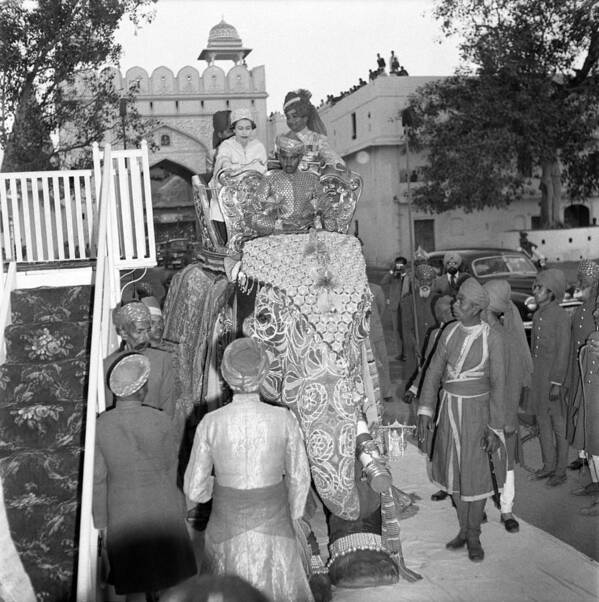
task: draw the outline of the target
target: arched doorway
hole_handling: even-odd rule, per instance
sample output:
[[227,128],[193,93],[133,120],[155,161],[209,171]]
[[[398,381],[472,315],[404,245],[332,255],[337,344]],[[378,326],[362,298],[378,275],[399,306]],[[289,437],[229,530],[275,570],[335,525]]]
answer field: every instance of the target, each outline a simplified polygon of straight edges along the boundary
[[191,182],[193,172],[184,166],[167,159],[163,159],[150,168],[150,173],[153,209],[154,213],[155,238],[158,243],[177,238],[185,238],[191,242],[196,240],[196,223]]
[[590,224],[590,211],[585,205],[579,204],[572,204],[564,209],[564,223],[566,227],[588,227]]

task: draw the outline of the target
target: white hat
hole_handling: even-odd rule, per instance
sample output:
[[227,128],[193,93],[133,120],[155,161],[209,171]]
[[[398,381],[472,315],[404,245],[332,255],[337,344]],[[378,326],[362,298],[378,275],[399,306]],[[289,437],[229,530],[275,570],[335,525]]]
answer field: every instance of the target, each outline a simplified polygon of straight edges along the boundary
[[237,121],[244,119],[248,119],[251,123],[253,128],[257,127],[256,126],[255,122],[250,110],[246,108],[240,108],[232,111],[230,117],[231,127],[234,127]]
[[109,369],[108,376],[108,382],[110,390],[118,397],[126,397],[132,395],[141,389],[148,380],[151,368],[150,360],[140,353],[132,352],[118,357]]

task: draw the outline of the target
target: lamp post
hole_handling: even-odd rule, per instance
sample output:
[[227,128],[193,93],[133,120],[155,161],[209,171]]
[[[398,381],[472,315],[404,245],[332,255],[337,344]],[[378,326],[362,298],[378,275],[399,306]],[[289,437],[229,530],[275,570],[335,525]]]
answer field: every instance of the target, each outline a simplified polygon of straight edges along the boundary
[[420,353],[420,344],[418,326],[418,320],[416,312],[415,272],[415,242],[414,225],[412,215],[412,204],[410,179],[410,152],[409,137],[410,131],[414,124],[414,116],[413,109],[408,106],[401,112],[402,124],[404,135],[406,155],[407,203],[408,209],[409,231],[409,238],[412,276],[411,291],[416,346],[417,352]]
[[119,113],[121,118],[121,122],[123,141],[123,149],[126,150],[126,126],[127,104],[127,98],[121,98],[119,105]]

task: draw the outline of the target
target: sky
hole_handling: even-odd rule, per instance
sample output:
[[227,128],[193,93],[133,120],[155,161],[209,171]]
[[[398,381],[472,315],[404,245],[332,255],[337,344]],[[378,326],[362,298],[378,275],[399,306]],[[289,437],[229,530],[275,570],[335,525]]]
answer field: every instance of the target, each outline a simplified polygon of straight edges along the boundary
[[[379,51],[388,63],[391,49],[411,75],[450,75],[458,65],[457,42],[443,38],[438,24],[432,17],[433,0],[157,0],[153,22],[137,29],[128,21],[122,24],[116,39],[124,47],[120,67],[123,72],[134,66],[141,66],[150,74],[157,67],[166,66],[176,74],[185,65],[195,66],[201,74],[207,63],[196,60],[202,49],[206,47],[210,28],[223,19],[236,28],[244,46],[253,50],[246,59],[249,68],[265,65],[268,113],[281,109],[286,92],[299,88],[309,88],[316,105],[329,94],[335,95],[357,83],[360,76],[368,82],[368,69],[376,69],[376,55]],[[232,63],[218,61],[226,71]]]

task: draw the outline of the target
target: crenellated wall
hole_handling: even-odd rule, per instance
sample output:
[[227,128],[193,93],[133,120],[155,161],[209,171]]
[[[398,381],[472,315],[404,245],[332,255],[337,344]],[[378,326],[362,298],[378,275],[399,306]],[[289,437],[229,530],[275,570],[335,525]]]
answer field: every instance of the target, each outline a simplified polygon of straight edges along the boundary
[[[110,74],[118,91],[137,86],[136,107],[142,116],[156,120],[160,123],[153,132],[155,142],[160,145],[160,149],[150,154],[150,164],[155,165],[164,160],[172,161],[198,174],[209,171],[212,152],[212,117],[215,112],[228,109],[247,108],[252,112],[256,125],[256,137],[268,147],[270,142],[267,129],[265,74],[264,65],[250,69],[242,64],[234,65],[227,71],[214,63],[201,71],[190,65],[184,66],[176,74],[166,66],[157,67],[149,74],[144,68],[137,66],[130,68],[124,74],[110,66],[103,71]],[[85,86],[79,81],[78,92],[84,95]],[[168,140],[169,144],[161,143]]]

